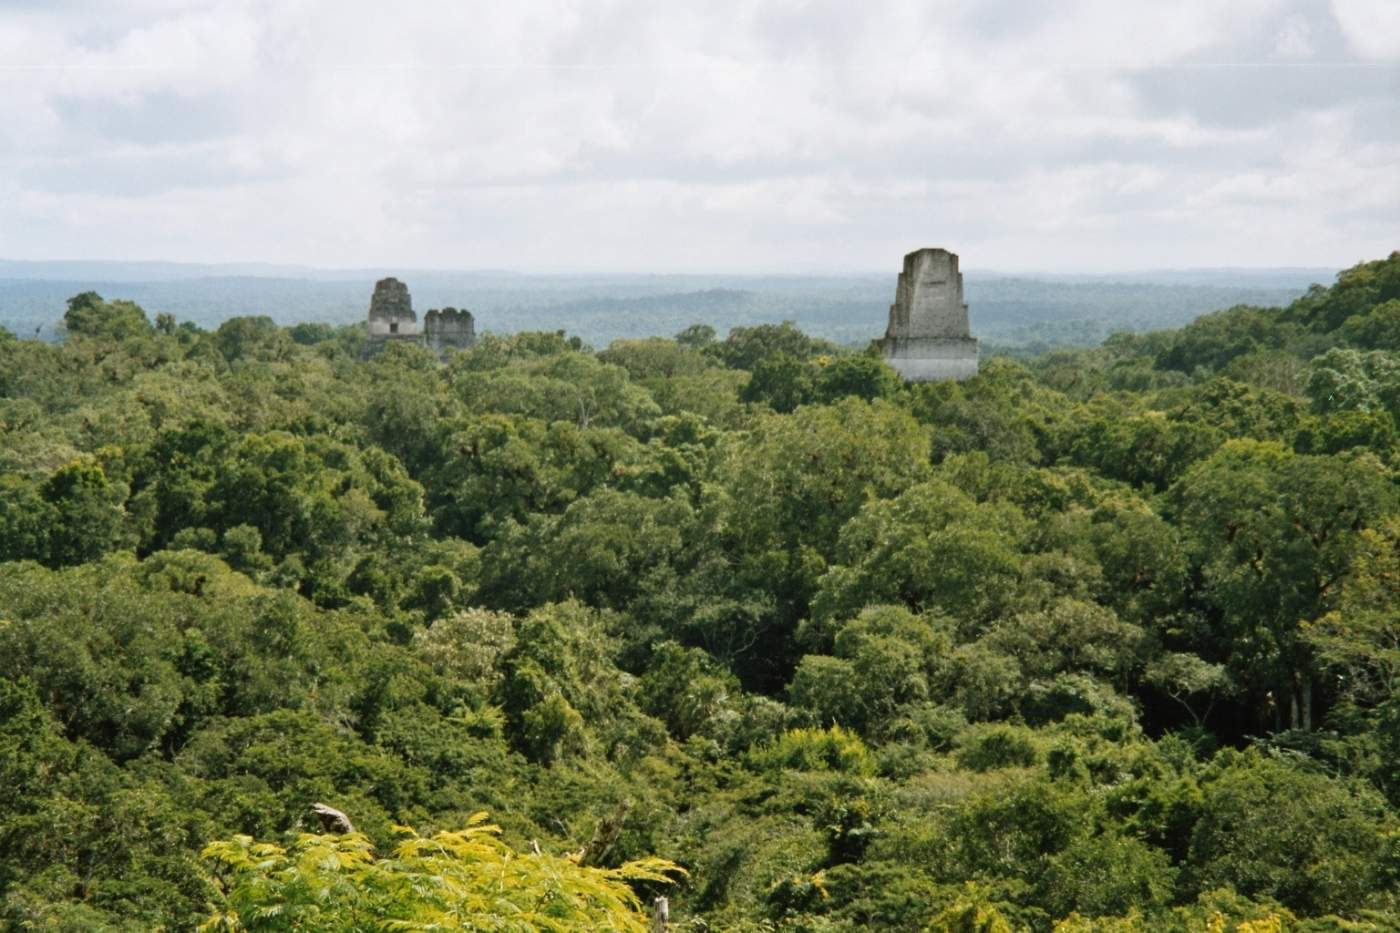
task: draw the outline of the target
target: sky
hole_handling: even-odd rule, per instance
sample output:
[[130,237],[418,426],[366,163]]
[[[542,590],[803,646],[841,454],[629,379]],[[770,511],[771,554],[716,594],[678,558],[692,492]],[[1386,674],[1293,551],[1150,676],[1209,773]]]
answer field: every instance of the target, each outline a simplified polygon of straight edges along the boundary
[[0,258],[26,260],[153,260],[534,271],[840,273],[896,270],[908,249],[941,245],[961,254],[963,269],[1086,272],[1199,267],[1347,266],[1400,249],[1400,0],[491,0],[101,0],[0,0]]

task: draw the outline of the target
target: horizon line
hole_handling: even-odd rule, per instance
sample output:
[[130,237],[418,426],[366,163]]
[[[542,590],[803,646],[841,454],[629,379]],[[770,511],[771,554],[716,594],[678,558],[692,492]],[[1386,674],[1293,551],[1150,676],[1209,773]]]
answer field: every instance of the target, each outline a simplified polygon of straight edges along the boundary
[[[851,268],[835,271],[812,269],[773,269],[642,270],[557,267],[531,270],[510,267],[424,266],[397,266],[391,263],[358,266],[318,265],[303,263],[282,263],[265,260],[235,260],[213,261],[148,259],[13,259],[0,256],[0,279],[33,280],[31,276],[8,276],[6,267],[94,266],[99,267],[166,267],[172,270],[246,270],[228,275],[188,275],[190,279],[217,277],[296,278],[288,273],[301,272],[355,277],[385,273],[397,276],[419,274],[497,275],[527,277],[610,276],[669,278],[702,277],[765,278],[859,278],[897,274],[898,268]],[[1343,265],[1186,265],[1108,269],[1086,267],[1052,268],[962,267],[963,274],[978,277],[1020,278],[1082,276],[1101,277],[1202,273],[1336,273],[1351,266]],[[253,274],[252,270],[266,270],[266,274]]]

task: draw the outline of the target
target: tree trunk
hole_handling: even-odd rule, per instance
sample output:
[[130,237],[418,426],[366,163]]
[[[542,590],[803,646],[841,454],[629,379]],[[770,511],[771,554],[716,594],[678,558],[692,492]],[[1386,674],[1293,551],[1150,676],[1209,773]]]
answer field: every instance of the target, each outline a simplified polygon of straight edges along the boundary
[[608,853],[620,834],[626,817],[632,805],[631,798],[623,798],[611,816],[600,821],[590,841],[580,853],[579,864],[586,867],[598,867],[602,865]]

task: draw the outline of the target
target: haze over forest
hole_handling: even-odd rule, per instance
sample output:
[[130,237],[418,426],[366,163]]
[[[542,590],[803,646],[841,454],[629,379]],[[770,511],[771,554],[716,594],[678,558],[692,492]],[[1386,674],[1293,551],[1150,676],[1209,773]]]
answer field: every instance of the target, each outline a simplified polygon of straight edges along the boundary
[[[503,334],[526,330],[565,330],[600,348],[615,339],[673,334],[699,321],[725,332],[734,327],[791,320],[808,333],[850,346],[862,346],[883,332],[898,267],[896,255],[884,274],[805,276],[538,274],[428,270],[321,270],[299,267],[133,263],[0,263],[0,324],[18,334],[56,338],[66,298],[85,290],[134,300],[153,313],[167,313],[210,329],[238,315],[266,315],[279,323],[320,322],[349,325],[363,320],[374,280],[391,273],[407,281],[419,312],[436,306],[467,307],[477,316],[479,328]],[[971,270],[966,275],[973,327],[991,349],[1024,350],[1052,346],[1092,346],[1113,331],[1140,331],[1181,325],[1202,313],[1239,304],[1265,306],[1287,304],[1314,283],[1331,283],[1336,269],[1165,270],[1113,275],[1016,276]]]

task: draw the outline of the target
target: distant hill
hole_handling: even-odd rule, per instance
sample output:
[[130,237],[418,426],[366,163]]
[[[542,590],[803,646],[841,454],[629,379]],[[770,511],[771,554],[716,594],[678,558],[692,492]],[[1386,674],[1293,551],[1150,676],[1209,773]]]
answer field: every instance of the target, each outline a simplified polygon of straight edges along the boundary
[[[295,266],[0,261],[0,325],[22,336],[54,337],[68,296],[89,290],[138,302],[152,314],[166,312],[210,329],[232,316],[265,314],[282,323],[309,321],[351,323],[363,319],[374,280],[391,273],[407,281],[417,310],[450,305],[472,309],[482,331],[565,330],[599,347],[617,338],[672,334],[695,322],[709,323],[722,334],[732,327],[791,319],[810,334],[857,346],[883,333],[896,275],[802,276],[644,275],[529,275],[507,272],[455,272],[432,270],[321,270]],[[1092,345],[1115,330],[1142,330],[1178,326],[1203,313],[1239,304],[1285,305],[1313,283],[1330,284],[1334,269],[1205,269],[1131,273],[1118,276],[1067,275],[1029,277],[968,273],[965,286],[974,330],[991,347]]]

